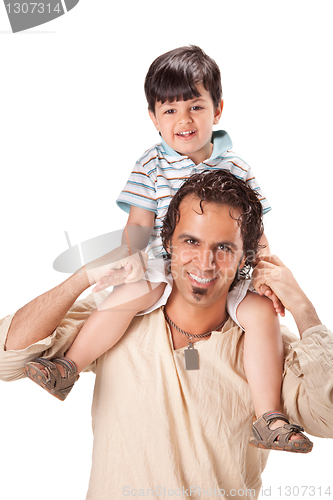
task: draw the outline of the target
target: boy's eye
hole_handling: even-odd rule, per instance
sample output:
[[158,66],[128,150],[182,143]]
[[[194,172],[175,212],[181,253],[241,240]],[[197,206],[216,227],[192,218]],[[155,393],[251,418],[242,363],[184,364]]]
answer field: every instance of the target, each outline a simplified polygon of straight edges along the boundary
[[171,114],[175,113],[175,109],[169,109],[165,111],[165,114]]
[[203,109],[203,107],[201,106],[194,106],[190,109],[194,110],[194,111]]

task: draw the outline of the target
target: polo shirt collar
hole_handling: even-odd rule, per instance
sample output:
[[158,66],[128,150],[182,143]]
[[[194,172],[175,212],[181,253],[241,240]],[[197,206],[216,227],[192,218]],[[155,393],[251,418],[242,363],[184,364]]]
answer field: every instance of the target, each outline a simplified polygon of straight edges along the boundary
[[[227,151],[232,148],[232,142],[227,132],[223,130],[218,131],[214,131],[212,135],[213,149],[212,154],[209,160],[215,159],[216,158]],[[164,141],[161,136],[161,142],[164,152],[168,155],[174,157],[180,158],[184,158],[184,156],[179,154],[175,151]]]
[[208,159],[214,159],[221,155],[232,148],[232,142],[230,137],[226,131],[222,130],[218,131],[214,131],[212,137],[213,146],[213,150],[210,158]]

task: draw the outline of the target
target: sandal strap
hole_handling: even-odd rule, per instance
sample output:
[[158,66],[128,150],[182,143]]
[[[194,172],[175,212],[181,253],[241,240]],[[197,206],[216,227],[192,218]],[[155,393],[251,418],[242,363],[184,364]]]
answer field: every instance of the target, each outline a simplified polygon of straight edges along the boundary
[[[52,395],[63,401],[67,396],[75,383],[79,377],[75,363],[67,357],[58,357],[51,360],[43,358],[37,358],[30,362],[26,363],[24,370],[25,375],[32,380]],[[65,375],[62,377],[60,370],[62,366]]]
[[306,436],[302,434],[302,431],[304,431],[304,428],[296,424],[285,424],[284,426],[279,428],[275,429],[280,431],[279,436],[277,440],[278,442],[289,443],[290,437],[294,434],[299,434],[303,437],[302,438],[295,441],[300,441],[309,440]]
[[283,413],[279,412],[267,412],[260,417],[261,418],[267,422],[269,424],[277,420],[282,420],[286,422],[288,424],[290,423],[286,416]]
[[56,385],[60,376],[59,370],[53,362],[47,359],[43,358],[37,358],[32,362],[30,362],[30,364],[35,365],[42,365],[46,369],[48,376],[48,377],[47,381],[54,385]]
[[[28,363],[29,365],[33,365],[37,366],[39,364],[45,367],[48,374],[48,379],[47,377],[46,383],[55,390],[66,390],[74,385],[75,381],[79,378],[76,367],[75,363],[68,358],[62,357],[57,357],[50,360],[43,358],[37,358],[32,362]],[[64,368],[65,373],[65,377],[62,377],[56,365],[56,363],[60,365]]]
[[77,373],[77,369],[75,363],[71,360],[69,358],[63,357],[53,358],[53,363],[56,363],[60,365],[64,368],[65,374],[66,376],[70,375],[75,374]]
[[[301,433],[305,429],[297,424],[290,424],[289,421],[285,415],[279,412],[266,412],[257,420],[253,423],[252,430],[253,436],[258,440],[267,442],[267,444],[272,445],[276,440],[280,443],[288,443],[292,434]],[[282,426],[280,426],[275,429],[270,429],[269,425],[277,420],[281,420],[287,422]],[[302,435],[303,440],[307,439],[306,436]]]

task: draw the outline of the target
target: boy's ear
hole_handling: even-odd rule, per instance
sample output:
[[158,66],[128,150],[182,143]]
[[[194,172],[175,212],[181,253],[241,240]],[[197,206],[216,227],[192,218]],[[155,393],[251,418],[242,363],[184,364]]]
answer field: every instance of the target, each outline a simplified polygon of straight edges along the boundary
[[157,120],[155,114],[150,110],[148,110],[148,111],[150,118],[152,121],[154,125],[158,132],[159,130],[160,132]]
[[224,102],[222,98],[219,104],[215,110],[214,115],[214,125],[218,124],[220,120],[222,114]]

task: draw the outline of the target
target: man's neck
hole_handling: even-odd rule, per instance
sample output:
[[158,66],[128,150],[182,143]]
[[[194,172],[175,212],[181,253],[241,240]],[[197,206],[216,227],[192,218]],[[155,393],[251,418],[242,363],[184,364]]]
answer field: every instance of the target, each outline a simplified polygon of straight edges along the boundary
[[228,314],[226,310],[226,296],[221,298],[219,301],[212,305],[207,307],[202,307],[195,304],[192,304],[183,299],[183,297],[173,291],[169,298],[165,308],[165,310],[171,320],[181,329],[189,333],[196,335],[200,335],[206,333],[215,329],[227,318]]

